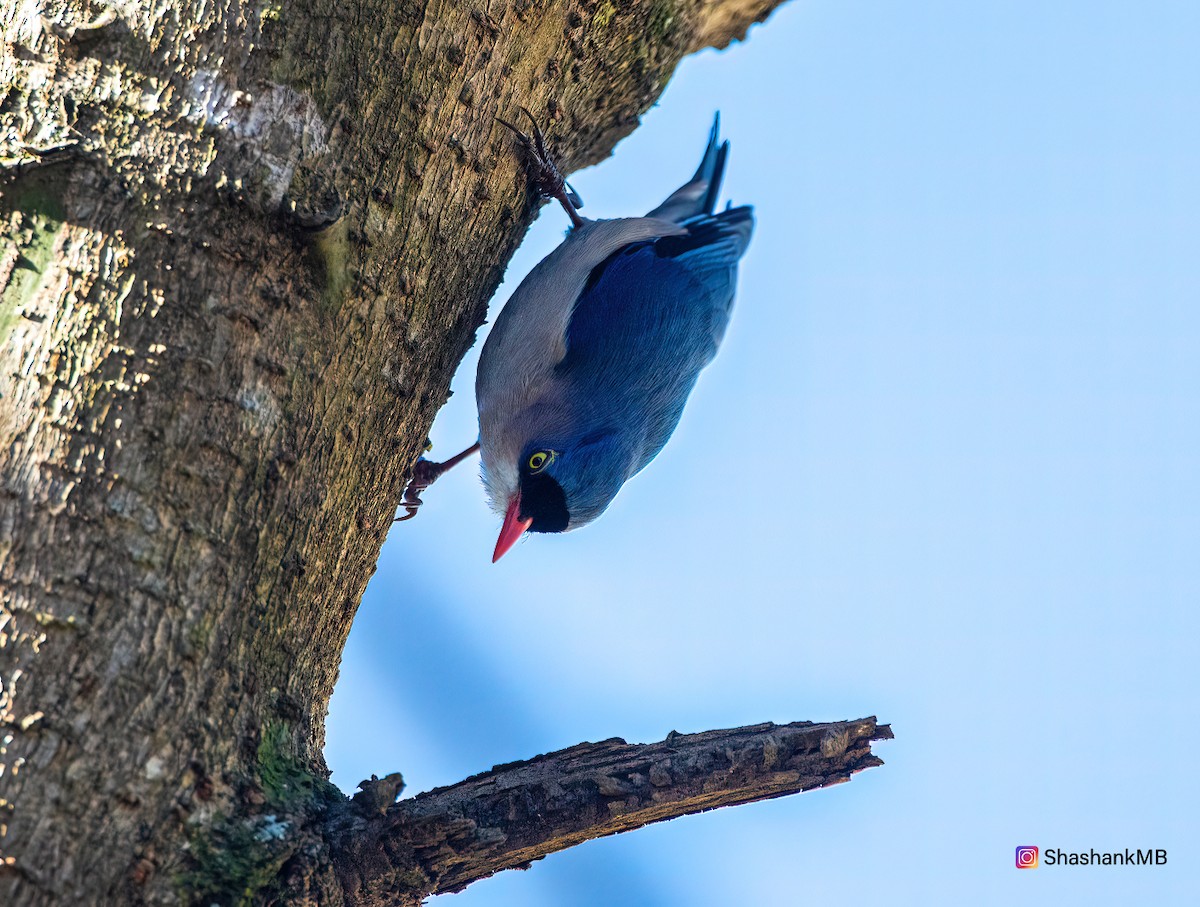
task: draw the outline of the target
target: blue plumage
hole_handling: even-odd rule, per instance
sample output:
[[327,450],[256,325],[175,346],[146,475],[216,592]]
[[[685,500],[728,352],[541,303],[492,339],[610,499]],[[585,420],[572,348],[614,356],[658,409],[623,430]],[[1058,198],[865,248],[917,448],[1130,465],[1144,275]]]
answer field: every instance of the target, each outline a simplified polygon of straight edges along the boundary
[[555,369],[579,404],[577,411],[589,424],[608,425],[631,436],[630,443],[636,445],[633,472],[639,471],[660,451],[674,429],[699,372],[715,356],[730,317],[736,282],[736,263],[744,251],[752,225],[751,209],[743,206],[718,215],[700,217],[688,223],[689,234],[630,244],[595,268],[572,313],[566,332],[566,355]]
[[494,507],[506,515],[495,557],[499,557],[525,530],[551,532],[576,528],[598,517],[626,481],[653,459],[673,433],[699,372],[713,358],[725,333],[735,294],[737,264],[747,247],[753,228],[752,208],[744,206],[713,214],[729,147],[719,141],[715,122],[705,154],[693,178],[646,217],[585,222],[558,193],[577,225],[560,246],[530,273],[501,313],[482,351],[476,385],[484,478]]

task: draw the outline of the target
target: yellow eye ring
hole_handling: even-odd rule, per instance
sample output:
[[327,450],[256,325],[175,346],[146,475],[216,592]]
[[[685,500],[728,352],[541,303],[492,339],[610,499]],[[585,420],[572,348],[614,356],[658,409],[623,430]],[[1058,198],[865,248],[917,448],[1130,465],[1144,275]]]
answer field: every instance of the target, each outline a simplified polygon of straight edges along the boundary
[[554,458],[554,453],[551,451],[538,451],[531,455],[528,461],[528,466],[532,474],[538,472],[551,462]]

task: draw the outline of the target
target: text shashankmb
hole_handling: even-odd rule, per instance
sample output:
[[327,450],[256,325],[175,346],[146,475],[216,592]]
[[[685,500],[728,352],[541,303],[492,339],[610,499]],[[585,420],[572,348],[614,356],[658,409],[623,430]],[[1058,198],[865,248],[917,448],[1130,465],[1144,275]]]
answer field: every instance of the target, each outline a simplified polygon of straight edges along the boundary
[[1116,851],[1098,851],[1094,849],[1083,851],[1068,851],[1056,847],[1046,848],[1030,845],[1022,845],[1015,849],[1015,866],[1019,869],[1035,869],[1041,866],[1051,867],[1072,866],[1165,866],[1168,861],[1167,850],[1163,848],[1128,848]]

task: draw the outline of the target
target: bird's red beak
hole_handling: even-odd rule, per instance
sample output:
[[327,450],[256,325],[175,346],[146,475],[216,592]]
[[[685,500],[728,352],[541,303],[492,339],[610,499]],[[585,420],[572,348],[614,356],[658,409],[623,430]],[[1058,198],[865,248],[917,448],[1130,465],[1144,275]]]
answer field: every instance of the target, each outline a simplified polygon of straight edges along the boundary
[[533,521],[532,518],[520,519],[520,493],[518,492],[511,501],[507,509],[503,525],[495,547],[492,562],[498,561],[517,541],[529,528]]

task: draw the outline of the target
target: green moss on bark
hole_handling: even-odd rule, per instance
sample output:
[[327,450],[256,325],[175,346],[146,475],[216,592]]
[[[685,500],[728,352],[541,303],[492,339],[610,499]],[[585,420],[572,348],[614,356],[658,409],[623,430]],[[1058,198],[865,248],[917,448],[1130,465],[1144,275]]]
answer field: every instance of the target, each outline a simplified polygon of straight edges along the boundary
[[295,850],[286,822],[280,822],[273,816],[266,816],[256,822],[245,820],[220,823],[192,837],[189,848],[193,863],[192,867],[179,878],[177,887],[184,904],[205,905],[217,904],[223,907],[246,907],[257,902],[260,893],[275,882],[283,865]]
[[6,223],[5,249],[2,254],[7,258],[11,245],[15,245],[18,257],[6,283],[0,290],[0,339],[6,339],[15,320],[19,317],[21,307],[32,298],[40,286],[46,266],[53,260],[55,243],[64,224],[65,214],[61,197],[56,187],[44,175],[29,175],[5,192],[0,204],[0,220]]
[[286,723],[272,720],[263,727],[256,755],[257,779],[265,799],[259,814],[234,818],[218,817],[193,833],[189,841],[190,867],[175,880],[182,899],[187,904],[243,907],[261,902],[280,883],[280,869],[309,840],[304,829],[314,814],[320,814],[330,802],[345,800],[335,788],[291,754],[291,731]]

